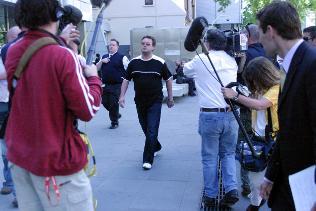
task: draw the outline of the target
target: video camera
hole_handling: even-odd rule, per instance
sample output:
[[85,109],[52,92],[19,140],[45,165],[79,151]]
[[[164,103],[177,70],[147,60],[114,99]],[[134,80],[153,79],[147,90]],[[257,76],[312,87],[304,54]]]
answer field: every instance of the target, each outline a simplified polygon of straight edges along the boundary
[[230,55],[233,57],[240,57],[243,52],[247,51],[248,47],[247,46],[248,40],[247,35],[234,29],[232,29],[223,31],[225,33],[227,40],[227,46],[225,51]]
[[67,25],[71,23],[76,26],[81,22],[83,16],[81,11],[77,8],[71,5],[65,5],[60,11],[59,26],[59,30],[62,31]]

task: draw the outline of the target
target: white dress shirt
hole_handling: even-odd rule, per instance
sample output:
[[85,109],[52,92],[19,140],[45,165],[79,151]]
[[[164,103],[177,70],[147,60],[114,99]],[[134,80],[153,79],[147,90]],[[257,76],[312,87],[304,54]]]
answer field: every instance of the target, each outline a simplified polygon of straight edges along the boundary
[[292,47],[285,56],[283,62],[282,61],[282,66],[284,69],[286,73],[288,73],[291,62],[294,55],[296,51],[300,45],[303,41],[303,39],[300,39],[296,44],[292,46]]
[[[189,77],[194,77],[196,86],[198,92],[199,102],[200,107],[207,108],[224,108],[228,106],[224,99],[223,95],[221,91],[221,86],[219,82],[215,79],[216,75],[206,55],[202,54],[199,55],[203,61],[203,63],[197,55],[189,62],[184,65],[184,74]],[[209,51],[209,55],[220,78],[224,86],[225,86],[231,82],[236,82],[238,66],[234,58],[230,56],[224,51],[215,51],[211,50],[213,51]],[[207,70],[209,68],[210,72]]]
[[[125,55],[122,60],[123,65],[125,70],[127,69],[129,62],[129,60]],[[112,54],[110,52],[109,54],[109,58],[115,54],[116,53],[118,52],[116,52]]]
[[[7,80],[0,80],[0,102],[8,102],[9,100],[9,92],[7,86]],[[5,68],[3,64],[1,57],[0,60],[0,73],[4,73],[5,72]]]

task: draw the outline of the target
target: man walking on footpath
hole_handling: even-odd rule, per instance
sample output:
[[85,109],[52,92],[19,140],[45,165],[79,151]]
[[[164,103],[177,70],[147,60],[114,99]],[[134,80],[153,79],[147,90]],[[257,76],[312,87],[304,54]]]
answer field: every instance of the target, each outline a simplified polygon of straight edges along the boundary
[[170,109],[174,104],[172,93],[172,75],[163,59],[153,54],[156,44],[155,38],[151,36],[144,36],[141,40],[142,49],[141,50],[142,54],[136,58],[132,59],[127,68],[127,74],[123,81],[119,103],[121,107],[125,107],[125,94],[128,87],[129,81],[133,79],[134,83],[135,97],[135,102],[137,110],[139,122],[141,126],[146,138],[143,155],[143,167],[145,171],[151,169],[154,159],[154,154],[160,150],[161,150],[161,145],[158,139],[158,134],[160,121],[163,96],[162,89],[162,79],[166,80],[166,84],[168,95],[167,104]]
[[[216,207],[216,198],[219,192],[218,177],[218,158],[220,159],[222,170],[225,194],[220,204],[224,206],[230,206],[236,203],[239,199],[238,195],[235,156],[235,152],[238,133],[238,125],[233,113],[226,102],[221,92],[221,85],[217,80],[213,69],[205,54],[200,54],[184,65],[184,74],[195,79],[199,100],[200,109],[199,122],[199,133],[202,139],[202,150],[201,148],[205,194],[203,197],[204,204],[208,207]],[[212,29],[207,32],[206,39],[206,45],[215,68],[225,87],[229,82],[235,82],[237,78],[237,65],[235,60],[224,51],[227,41],[224,33],[216,29]]]
[[275,1],[265,7],[257,13],[257,19],[259,24],[260,40],[268,56],[277,55],[284,59],[281,68],[283,79],[281,77],[281,91],[278,104],[279,130],[275,147],[265,174],[265,179],[261,187],[261,196],[265,198],[269,198],[268,205],[275,211],[283,210],[294,211],[295,207],[289,183],[289,176],[293,174],[301,171],[315,164],[316,158],[316,101],[315,97],[316,89],[316,49],[303,41],[299,16],[293,5],[286,1]]
[[[58,26],[60,3],[56,0],[18,0],[15,6],[15,18],[18,25],[29,29],[20,40],[10,47],[5,65],[11,98],[11,108],[5,136],[8,149],[8,160],[12,163],[11,170],[15,186],[20,209],[25,211],[44,210],[64,211],[64,209],[93,211],[92,192],[90,182],[83,169],[87,162],[86,146],[73,124],[76,118],[89,122],[99,108],[101,97],[101,82],[97,75],[97,70],[95,66],[86,66],[83,71],[76,56],[70,49],[58,44],[60,40],[56,35]],[[51,40],[51,44],[38,49],[28,61],[28,65],[23,68],[20,77],[15,73],[24,52],[30,52],[28,47],[37,45],[39,40]]]
[[128,58],[118,53],[119,46],[119,42],[115,39],[111,39],[109,47],[109,54],[105,54],[102,58],[97,64],[97,68],[101,70],[102,81],[104,85],[103,89],[102,102],[103,106],[109,111],[109,117],[111,121],[111,125],[110,125],[109,129],[116,129],[119,125],[118,119],[122,116],[119,112],[119,98],[121,87],[122,81],[126,74],[126,70],[129,62]]

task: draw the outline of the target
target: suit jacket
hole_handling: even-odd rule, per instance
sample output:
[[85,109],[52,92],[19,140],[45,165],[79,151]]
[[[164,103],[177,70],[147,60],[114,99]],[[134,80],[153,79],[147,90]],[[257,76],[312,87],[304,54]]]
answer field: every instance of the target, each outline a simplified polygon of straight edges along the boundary
[[269,200],[273,200],[275,196],[279,191],[280,185],[288,192],[287,196],[288,200],[293,201],[288,183],[288,176],[315,164],[316,158],[316,48],[310,47],[304,41],[298,48],[293,57],[286,78],[283,89],[279,96],[279,105],[278,109],[279,121],[279,131],[275,148],[268,166],[265,177],[275,183]]

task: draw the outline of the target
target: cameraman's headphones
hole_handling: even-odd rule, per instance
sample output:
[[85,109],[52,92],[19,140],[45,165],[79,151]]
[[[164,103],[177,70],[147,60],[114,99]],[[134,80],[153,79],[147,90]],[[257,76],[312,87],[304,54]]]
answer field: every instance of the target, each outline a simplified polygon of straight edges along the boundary
[[55,12],[56,13],[52,15],[52,21],[56,22],[60,20],[64,14],[64,11],[58,0],[55,0],[54,5],[55,3],[55,9],[56,7]]

